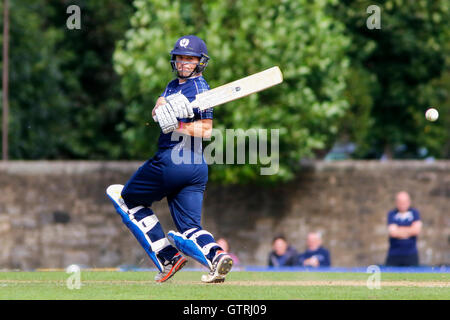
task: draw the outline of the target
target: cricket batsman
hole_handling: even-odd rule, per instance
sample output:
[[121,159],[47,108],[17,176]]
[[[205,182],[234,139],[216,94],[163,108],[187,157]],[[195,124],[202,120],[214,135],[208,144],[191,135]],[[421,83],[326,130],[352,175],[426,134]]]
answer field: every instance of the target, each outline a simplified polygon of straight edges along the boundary
[[[161,127],[161,131],[158,142],[158,152],[138,169],[125,185],[110,185],[106,191],[123,221],[147,253],[160,272],[154,277],[157,282],[163,282],[169,279],[187,263],[187,256],[197,261],[208,269],[209,273],[202,276],[201,281],[207,283],[216,283],[224,281],[233,264],[232,258],[215,241],[213,235],[201,227],[201,212],[204,192],[208,178],[208,167],[203,157],[201,139],[211,135],[213,114],[212,107],[201,111],[196,107],[192,108],[190,104],[197,94],[207,91],[209,87],[202,74],[208,63],[209,58],[205,42],[197,36],[187,35],[177,40],[171,54],[171,67],[177,78],[169,82],[162,95],[157,100],[151,114]],[[151,208],[153,202],[161,200],[167,198],[170,211],[177,231],[169,231],[166,236],[158,219]],[[173,154],[191,161],[173,162]]]

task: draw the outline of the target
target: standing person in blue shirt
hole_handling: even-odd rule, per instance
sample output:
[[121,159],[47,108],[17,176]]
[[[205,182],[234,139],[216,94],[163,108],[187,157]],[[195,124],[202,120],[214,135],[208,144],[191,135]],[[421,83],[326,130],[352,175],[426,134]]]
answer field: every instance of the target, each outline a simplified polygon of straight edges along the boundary
[[310,232],[307,237],[307,250],[299,255],[297,261],[300,266],[323,267],[328,267],[331,265],[330,252],[322,246],[322,235],[318,232]]
[[283,235],[279,235],[273,238],[272,245],[272,250],[269,255],[268,262],[268,267],[279,267],[294,266],[296,262],[297,253],[296,249],[289,244],[286,239]]
[[[207,91],[209,87],[202,74],[206,67],[209,59],[206,45],[203,40],[193,35],[186,35],[177,40],[171,54],[171,67],[177,78],[169,82],[163,93],[157,100],[151,114],[161,127],[157,153],[139,168],[116,197],[110,197],[126,225],[135,236],[159,271],[155,278],[156,282],[165,282],[187,263],[186,257],[191,257],[206,267],[210,272],[202,276],[201,281],[208,283],[223,282],[233,263],[232,258],[216,243],[212,234],[201,227],[201,213],[203,196],[208,178],[208,167],[203,157],[202,146],[202,137],[211,137],[213,113],[211,108],[201,111],[197,108],[192,108],[189,103],[193,101],[197,94]],[[178,231],[169,231],[166,237],[161,225],[151,208],[153,202],[162,200],[167,199],[173,221]]]
[[389,236],[389,249],[386,261],[386,266],[419,266],[419,260],[417,246],[417,236],[421,233],[422,224],[419,211],[411,206],[411,200],[409,195],[406,191],[402,191],[396,194],[396,208],[390,211],[388,214],[387,220]]

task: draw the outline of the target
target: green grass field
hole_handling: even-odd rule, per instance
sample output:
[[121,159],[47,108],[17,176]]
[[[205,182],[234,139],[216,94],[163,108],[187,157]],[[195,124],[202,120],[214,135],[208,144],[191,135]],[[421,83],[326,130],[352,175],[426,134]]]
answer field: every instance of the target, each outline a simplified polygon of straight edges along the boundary
[[381,289],[369,289],[366,284],[369,275],[364,273],[278,272],[231,272],[224,284],[204,284],[200,282],[201,271],[182,271],[167,282],[162,284],[154,283],[153,278],[156,272],[85,271],[81,270],[81,289],[68,289],[67,280],[71,275],[64,272],[0,272],[0,300],[28,300],[38,299],[49,300],[74,300],[78,299],[115,300],[161,299],[168,300],[219,300],[223,299],[238,300],[322,300],[349,300],[353,299],[364,300],[424,300],[428,299],[439,300],[450,300],[450,273],[381,273]]

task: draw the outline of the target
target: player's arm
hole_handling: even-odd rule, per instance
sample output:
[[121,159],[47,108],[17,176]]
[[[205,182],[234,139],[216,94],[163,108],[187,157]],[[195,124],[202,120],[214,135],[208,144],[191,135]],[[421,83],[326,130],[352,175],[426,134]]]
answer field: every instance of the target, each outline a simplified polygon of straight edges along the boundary
[[405,239],[409,238],[409,236],[405,229],[404,229],[396,224],[389,224],[388,227],[389,236],[392,238]]
[[303,265],[306,266],[318,267],[320,264],[319,259],[318,261],[317,257],[313,256],[311,258],[307,259],[303,262]]
[[185,123],[180,121],[179,123],[179,127],[176,131],[180,133],[192,136],[206,138],[210,138],[212,134],[213,120],[211,119],[201,119],[191,122]]
[[391,224],[388,226],[389,234],[392,238],[406,239],[410,237],[417,236],[420,234],[422,227],[422,223],[420,220],[416,220],[410,225],[412,226],[399,226],[396,224]]
[[403,239],[407,239],[412,236],[410,232],[410,227],[399,226],[396,224],[391,224],[388,226],[389,236],[392,238]]
[[408,237],[417,236],[420,234],[422,226],[422,222],[420,221],[415,221],[410,225],[412,226],[399,227],[404,230],[404,232],[408,234],[410,236]]
[[395,211],[391,211],[388,215],[388,233],[390,238],[405,239],[409,237],[407,233],[404,229],[401,229],[399,225],[395,222],[394,215]]

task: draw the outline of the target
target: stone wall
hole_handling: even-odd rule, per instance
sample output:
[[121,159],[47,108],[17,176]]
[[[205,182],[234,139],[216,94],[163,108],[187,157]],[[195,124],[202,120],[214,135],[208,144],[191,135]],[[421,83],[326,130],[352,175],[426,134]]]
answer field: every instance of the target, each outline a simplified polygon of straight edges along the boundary
[[[344,161],[340,162],[317,162],[308,164],[295,181],[275,188],[256,186],[220,186],[209,183],[205,194],[203,214],[203,226],[215,235],[228,238],[233,252],[247,265],[266,265],[272,237],[282,232],[299,251],[303,251],[307,232],[317,230],[323,233],[324,245],[330,249],[333,265],[347,267],[384,263],[387,247],[386,213],[394,204],[394,194],[400,190],[410,191],[414,206],[421,211],[424,227],[418,242],[421,264],[430,265],[450,264],[450,161],[438,161],[431,163],[416,161],[381,162],[373,161]],[[74,263],[91,267],[115,267],[121,265],[133,265],[141,267],[153,267],[147,256],[116,213],[105,193],[106,186],[115,183],[124,183],[142,162],[94,162],[13,161],[0,163],[0,269],[64,268]],[[166,201],[155,203],[154,210],[166,231],[174,228]]]

